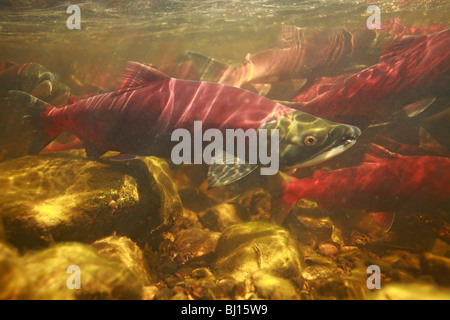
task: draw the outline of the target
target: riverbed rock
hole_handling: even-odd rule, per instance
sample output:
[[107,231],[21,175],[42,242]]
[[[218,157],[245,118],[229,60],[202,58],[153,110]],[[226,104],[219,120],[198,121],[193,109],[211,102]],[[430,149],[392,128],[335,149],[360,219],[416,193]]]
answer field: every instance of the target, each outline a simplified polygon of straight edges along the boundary
[[283,224],[286,228],[296,239],[302,243],[307,244],[313,247],[317,247],[320,243],[331,241],[343,245],[344,241],[342,236],[342,232],[338,225],[327,216],[323,216],[326,212],[318,207],[316,203],[313,201],[302,199],[296,205],[292,211],[293,214],[288,215]]
[[18,253],[16,249],[4,243],[0,243],[0,300],[25,299],[31,297],[26,294],[29,292],[29,286],[28,281],[22,271]]
[[381,268],[382,262],[385,262],[391,269],[396,271],[401,270],[405,271],[409,273],[414,277],[419,276],[421,271],[420,258],[418,254],[411,253],[407,251],[401,250],[390,250],[386,251],[386,255],[382,257],[381,261],[379,263]]
[[6,234],[3,224],[1,217],[0,215],[0,243],[5,242],[6,240]]
[[[71,243],[61,243],[44,250],[28,253],[20,258],[22,269],[30,285],[30,295],[32,299],[142,299],[142,285],[133,273],[121,264],[103,257],[91,246],[79,243]],[[72,265],[79,269],[80,289],[75,288],[71,289],[68,284],[72,285],[76,283],[75,277],[76,271],[69,269]]]
[[450,258],[437,255],[430,253],[425,253],[422,258],[422,262],[425,273],[429,274],[434,278],[436,282],[442,285],[450,286]]
[[369,291],[366,284],[365,279],[361,279],[352,277],[338,277],[332,276],[328,278],[321,278],[308,282],[311,287],[310,293],[313,299],[320,300],[361,300],[366,298]]
[[148,234],[155,230],[161,230],[171,225],[182,208],[174,183],[171,181],[167,163],[162,159],[151,157],[130,161],[112,162],[107,159],[90,160],[85,157],[84,150],[73,151],[24,157],[0,163],[0,212],[6,232],[6,239],[18,248],[41,247],[60,241],[79,241],[89,243],[114,233],[125,235],[136,241],[144,241]]
[[190,229],[183,230],[178,234],[174,242],[174,246],[178,255],[178,262],[183,263],[192,260],[192,259],[204,257],[205,255],[212,254],[216,248],[217,242],[220,236],[220,233],[201,229],[197,228],[188,228]]
[[426,283],[408,283],[404,284],[400,283],[390,284],[380,290],[374,292],[368,296],[369,299],[380,300],[450,300],[450,289],[446,287],[441,287],[434,284]]
[[[120,263],[132,272],[138,278],[139,282],[148,287],[153,282],[152,280],[151,271],[144,257],[142,250],[137,245],[137,244],[127,237],[111,236],[96,241],[91,244],[101,256]],[[154,275],[153,278],[157,278]]]
[[[142,299],[142,284],[132,272],[122,264],[99,255],[93,247],[85,244],[72,242],[70,243],[61,243],[40,251],[29,251],[22,256],[18,254],[17,250],[0,243],[0,299],[31,299],[35,300],[62,299],[66,300],[81,299]],[[77,288],[77,270],[79,270],[79,288]]]
[[303,280],[301,274],[303,267],[303,256],[294,239],[286,230],[276,225],[264,222],[248,222],[233,225],[225,229],[218,241],[215,253],[216,254],[214,267],[217,278],[231,277],[238,281],[243,281],[250,278],[254,272],[261,270],[271,275],[285,279],[290,280],[296,288],[301,289],[303,284]]
[[246,221],[248,218],[248,216],[243,208],[236,204],[227,203],[223,203],[207,209],[199,214],[199,219],[203,226],[213,231],[220,232],[230,225]]
[[255,290],[258,296],[263,299],[280,300],[298,300],[300,296],[293,284],[289,280],[278,277],[267,273],[262,271],[257,271],[252,274],[252,279]]

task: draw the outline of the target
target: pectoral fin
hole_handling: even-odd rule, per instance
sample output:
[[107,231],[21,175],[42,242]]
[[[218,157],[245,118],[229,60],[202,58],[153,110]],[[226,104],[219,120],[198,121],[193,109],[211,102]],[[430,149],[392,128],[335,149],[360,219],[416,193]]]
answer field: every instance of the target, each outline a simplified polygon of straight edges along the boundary
[[110,158],[111,161],[126,161],[138,159],[143,157],[145,156],[142,156],[134,154],[122,154],[122,153],[120,154]]
[[239,180],[246,176],[256,169],[259,165],[246,163],[244,164],[212,164],[209,168],[207,180],[209,188],[222,186],[230,184]]
[[209,188],[228,185],[241,179],[249,174],[259,166],[256,164],[250,164],[239,158],[235,156],[224,151],[220,151],[212,160],[208,171],[208,175],[207,180]]
[[416,116],[420,114],[433,104],[436,99],[435,97],[431,97],[433,98],[429,98],[418,101],[410,104],[404,107],[403,106],[403,110],[409,118],[415,117]]

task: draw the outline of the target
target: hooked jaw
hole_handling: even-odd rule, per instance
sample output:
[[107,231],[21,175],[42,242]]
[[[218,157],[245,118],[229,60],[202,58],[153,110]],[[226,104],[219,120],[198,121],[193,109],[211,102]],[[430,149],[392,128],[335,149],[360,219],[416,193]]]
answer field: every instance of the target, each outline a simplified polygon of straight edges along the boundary
[[345,133],[341,138],[336,140],[327,148],[322,151],[316,158],[320,157],[324,160],[331,158],[345,151],[351,147],[356,143],[356,139],[361,135],[361,130],[354,126],[348,126],[348,130]]
[[[308,167],[322,162],[332,158],[338,155],[347,150],[355,144],[357,139],[361,134],[361,130],[354,126],[341,124],[336,128],[330,131],[327,138],[334,140],[327,146],[322,149],[317,153],[304,160],[297,164],[286,168],[288,170],[296,168]],[[338,131],[340,137],[333,137],[334,134],[335,136]]]

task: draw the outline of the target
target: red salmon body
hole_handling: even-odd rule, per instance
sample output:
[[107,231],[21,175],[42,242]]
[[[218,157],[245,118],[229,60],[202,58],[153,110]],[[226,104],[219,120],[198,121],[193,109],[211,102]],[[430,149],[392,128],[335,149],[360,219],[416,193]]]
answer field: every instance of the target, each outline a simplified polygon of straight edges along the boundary
[[295,110],[248,91],[220,84],[175,79],[168,77],[156,70],[134,62],[118,91],[92,97],[59,109],[50,108],[41,115],[46,133],[53,137],[63,131],[69,131],[77,135],[82,141],[101,152],[110,150],[142,155],[154,155],[164,157],[170,155],[170,135],[175,129],[182,128],[188,129],[192,135],[194,121],[202,121],[203,130],[214,128],[224,131],[231,128],[256,129],[267,121]]
[[313,177],[299,180],[294,178],[291,182],[286,185],[284,201],[295,203],[301,198],[312,198],[323,208],[332,208],[368,210],[368,212],[382,211],[407,210],[414,211],[422,209],[450,208],[450,159],[442,157],[420,156],[403,156],[391,153],[377,146],[373,146],[372,151],[375,155],[366,156],[366,162],[357,167],[344,168],[327,172],[322,171],[316,172]]
[[[435,34],[415,36],[406,36],[393,40],[386,54],[381,58],[380,62],[355,74],[334,79],[323,80],[321,84],[311,88],[312,92],[304,92],[292,100],[299,103],[293,107],[299,110],[321,117],[336,121],[357,125],[368,120],[375,122],[384,122],[391,115],[407,105],[426,98],[447,96],[450,79],[450,29]],[[308,101],[302,100],[315,97]]]

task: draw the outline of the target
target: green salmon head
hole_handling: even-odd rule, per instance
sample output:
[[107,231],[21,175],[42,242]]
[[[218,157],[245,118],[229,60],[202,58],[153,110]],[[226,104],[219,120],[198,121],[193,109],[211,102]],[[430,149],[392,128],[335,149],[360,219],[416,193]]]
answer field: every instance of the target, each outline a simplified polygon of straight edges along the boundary
[[267,129],[269,135],[272,129],[279,129],[279,163],[280,167],[286,170],[310,166],[322,162],[335,156],[343,152],[355,144],[357,138],[361,133],[360,129],[354,126],[329,121],[300,111],[297,111],[264,123],[259,129]]
[[20,72],[18,81],[19,89],[24,92],[29,93],[36,97],[41,99],[49,96],[52,92],[52,88],[54,81],[54,76],[51,72],[41,65],[33,63],[23,65],[23,70]]

